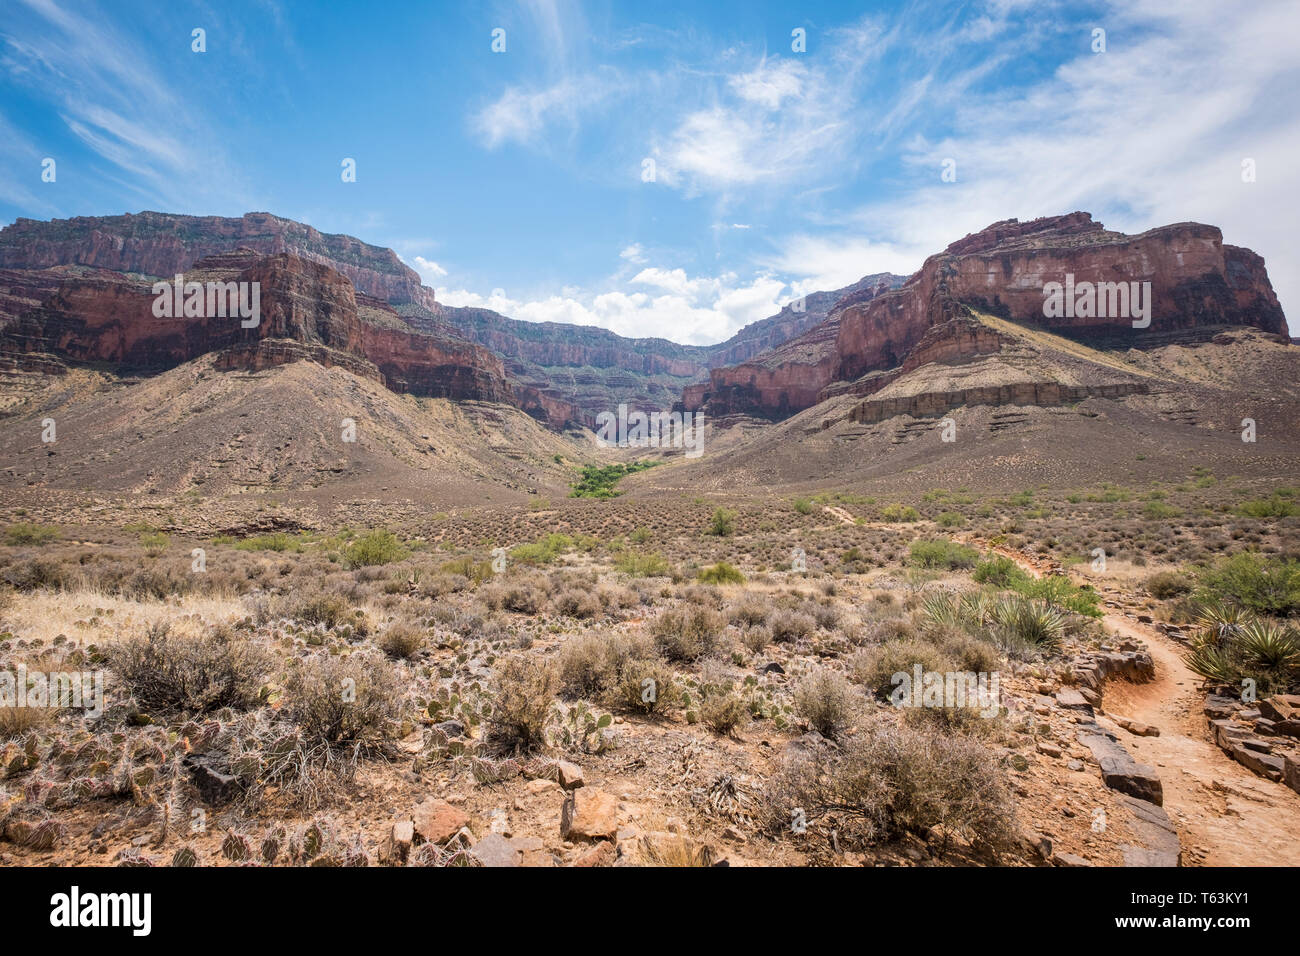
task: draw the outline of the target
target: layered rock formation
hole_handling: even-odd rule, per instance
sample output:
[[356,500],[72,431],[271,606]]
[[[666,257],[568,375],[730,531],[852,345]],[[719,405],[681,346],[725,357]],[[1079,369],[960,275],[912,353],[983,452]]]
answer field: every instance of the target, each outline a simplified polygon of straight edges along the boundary
[[[593,425],[598,414],[623,404],[646,409],[669,409],[687,386],[706,377],[711,368],[746,361],[821,323],[837,300],[900,285],[903,277],[884,274],[869,276],[844,290],[810,293],[798,308],[789,304],[777,314],[747,326],[725,342],[709,346],[688,346],[657,338],[628,338],[596,327],[517,321],[484,309],[442,307],[394,252],[348,236],[323,234],[309,226],[265,213],[250,213],[240,218],[200,217],[145,212],[120,216],[84,217],[44,222],[21,218],[0,232],[0,270],[36,275],[60,268],[82,269],[86,274],[127,273],[168,279],[208,257],[246,248],[268,255],[285,253],[328,266],[345,276],[357,290],[357,307],[365,324],[391,329],[390,334],[370,333],[371,348],[398,357],[396,332],[412,329],[437,339],[468,339],[502,358],[519,406],[557,429],[570,424]],[[410,381],[413,388],[437,389],[419,370],[430,363],[437,367],[446,356],[407,357],[384,373],[395,383]],[[441,366],[439,381],[458,380],[457,390],[483,390],[474,366],[458,373]],[[248,355],[246,361],[268,362],[278,350],[260,346],[261,358]],[[8,280],[16,290],[26,281],[10,276]]]
[[0,231],[0,269],[39,269],[75,264],[115,271],[168,278],[191,267],[197,260],[243,247],[268,255],[287,253],[330,266],[348,278],[357,290],[393,304],[416,303],[431,309],[436,306],[433,291],[423,286],[417,273],[404,264],[391,249],[374,246],[347,235],[324,234],[307,225],[259,211],[237,218],[177,215],[147,211],[123,216],[81,217],[45,222],[22,218]]
[[647,409],[668,409],[685,389],[690,390],[714,368],[752,358],[821,323],[836,303],[851,296],[870,295],[901,285],[903,277],[885,273],[868,276],[841,290],[811,293],[797,303],[788,304],[775,315],[748,325],[724,342],[706,346],[683,345],[659,338],[631,339],[597,327],[518,321],[486,309],[442,307],[435,313],[420,314],[419,310],[401,310],[418,329],[440,320],[502,356],[512,377],[530,387],[540,403],[572,410],[576,420],[591,428],[599,412],[616,409],[620,403]]
[[102,269],[0,270],[0,351],[11,365],[47,369],[61,362],[110,364],[122,370],[158,371],[216,352],[216,367],[258,369],[305,359],[377,380],[395,391],[434,397],[516,403],[516,396],[499,358],[474,343],[414,332],[387,304],[363,295],[361,308],[351,281],[331,267],[287,253],[266,256],[247,248],[202,259],[184,274],[185,282],[257,284],[260,311],[255,325],[236,315],[157,315],[153,282]]
[[[1106,230],[1083,211],[1024,223],[1009,219],[951,244],[943,253],[930,257],[902,287],[840,302],[824,323],[754,362],[713,371],[707,388],[685,390],[682,404],[690,411],[706,405],[716,417],[740,412],[781,418],[846,390],[869,395],[926,361],[945,360],[925,350],[939,346],[959,354],[963,349],[960,325],[933,337],[932,332],[975,310],[1059,333],[1087,343],[1140,348],[1166,343],[1169,333],[1209,331],[1225,326],[1249,326],[1286,336],[1286,322],[1260,257],[1249,250],[1225,244],[1218,228],[1195,223],[1175,224],[1132,236]],[[1085,283],[1138,283],[1129,311],[1118,310],[1116,293],[1099,308],[1070,307],[1052,315],[1045,308],[1045,290],[1053,283],[1082,291]],[[1149,324],[1135,328],[1137,296],[1149,305]]]

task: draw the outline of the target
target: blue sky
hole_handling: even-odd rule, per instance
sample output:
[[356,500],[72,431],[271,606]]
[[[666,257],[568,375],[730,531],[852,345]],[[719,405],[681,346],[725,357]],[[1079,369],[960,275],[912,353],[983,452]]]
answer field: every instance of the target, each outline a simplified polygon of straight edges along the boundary
[[[1220,225],[1227,240],[1264,254],[1283,305],[1300,308],[1295,177],[1300,146],[1300,60],[1292,50],[1300,20],[1295,3],[1222,4],[1200,0],[1071,3],[597,2],[447,3],[74,3],[69,0],[0,0],[0,221],[162,210],[227,216],[262,209],[394,248],[448,304],[485,305],[519,318],[600,324],[625,335],[716,342],[803,292],[839,287],[873,271],[909,272],[947,243],[997,220],[1088,210],[1109,227],[1131,232],[1188,219]],[[356,183],[340,181],[343,158],[356,159]],[[193,28],[206,30],[206,53],[191,51]],[[57,161],[56,182],[40,179],[45,157]],[[1255,160],[1256,182],[1241,182],[1244,158]],[[794,29],[806,31],[806,52],[791,50]],[[505,53],[491,51],[496,28],[505,30]],[[1093,52],[1096,29],[1105,30],[1105,52]],[[940,179],[951,158],[957,181]]]

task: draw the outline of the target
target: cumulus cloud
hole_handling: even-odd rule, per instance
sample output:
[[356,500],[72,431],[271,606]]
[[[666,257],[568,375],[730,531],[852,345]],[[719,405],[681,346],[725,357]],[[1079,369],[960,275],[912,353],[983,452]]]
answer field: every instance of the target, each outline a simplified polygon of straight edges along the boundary
[[629,280],[627,285],[641,288],[617,288],[618,282],[612,278],[604,289],[580,290],[567,287],[561,294],[528,298],[512,298],[499,289],[486,296],[463,289],[438,288],[437,299],[446,305],[485,307],[520,320],[600,326],[631,338],[660,337],[688,344],[710,344],[725,340],[745,325],[777,313],[783,303],[796,295],[783,280],[763,272],[743,281],[730,272],[714,276],[690,276],[681,268],[648,267]]

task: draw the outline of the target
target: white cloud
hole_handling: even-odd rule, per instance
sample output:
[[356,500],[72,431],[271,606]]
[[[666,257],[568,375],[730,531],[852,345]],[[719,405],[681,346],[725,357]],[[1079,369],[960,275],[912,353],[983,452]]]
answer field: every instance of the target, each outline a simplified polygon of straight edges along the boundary
[[689,344],[709,344],[727,339],[745,325],[776,313],[794,295],[785,282],[764,271],[744,282],[731,272],[713,276],[689,276],[684,270],[649,267],[632,277],[631,283],[647,287],[650,291],[609,288],[602,290],[579,290],[567,286],[560,295],[515,299],[498,290],[488,297],[463,289],[437,289],[436,296],[444,305],[486,307],[513,318],[539,322],[547,321],[599,326],[631,338],[658,337]]
[[[1300,275],[1285,267],[1300,258],[1300,240],[1289,217],[1278,212],[1294,206],[1293,158],[1300,153],[1300,117],[1290,93],[1300,82],[1300,62],[1294,57],[1295,7],[1282,2],[1254,5],[1225,20],[1220,6],[1206,0],[1193,0],[1175,7],[1148,0],[1117,6],[1103,18],[1112,39],[1109,53],[1082,52],[1044,81],[1012,98],[1005,91],[975,92],[974,86],[955,101],[953,134],[934,142],[915,136],[906,147],[906,158],[925,183],[861,207],[850,217],[861,235],[888,238],[891,251],[935,253],[957,238],[1008,217],[1026,219],[1084,208],[1109,227],[1131,233],[1189,219],[1220,226],[1226,243],[1248,246],[1264,256],[1283,307],[1300,308]],[[1260,172],[1257,183],[1242,183],[1240,169],[1244,157],[1255,158]],[[940,164],[945,156],[956,159],[958,182],[940,183]],[[809,244],[797,258],[816,261]]]
[[624,248],[619,254],[621,258],[634,264],[641,264],[648,261],[645,256],[643,246],[639,243],[633,243]]
[[542,86],[508,86],[496,100],[480,110],[471,118],[471,127],[486,146],[493,149],[511,141],[527,145],[538,145],[553,126],[576,127],[584,114],[594,110],[607,101],[619,88],[619,80],[612,70],[603,70],[580,76],[568,75]]
[[769,64],[766,59],[755,70],[728,77],[728,85],[743,100],[757,104],[768,110],[775,110],[781,107],[783,99],[799,97],[808,70],[802,63],[792,60],[776,60]]
[[[447,270],[434,261],[428,259],[418,255],[413,258],[414,267],[423,279],[433,280],[448,275]],[[429,285],[434,285],[431,280]]]

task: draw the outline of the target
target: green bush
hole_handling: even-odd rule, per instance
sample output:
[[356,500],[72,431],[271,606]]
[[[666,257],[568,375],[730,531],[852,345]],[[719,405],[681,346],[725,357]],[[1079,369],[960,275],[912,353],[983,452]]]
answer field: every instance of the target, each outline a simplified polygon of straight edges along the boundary
[[1290,517],[1300,513],[1300,509],[1294,502],[1276,494],[1272,498],[1246,501],[1238,506],[1237,512],[1243,516],[1266,519]]
[[44,545],[58,539],[61,533],[58,527],[46,525],[39,525],[28,522],[18,522],[10,525],[5,529],[4,538],[5,543],[11,545]]
[[564,552],[570,550],[574,547],[573,539],[567,535],[553,532],[536,542],[517,546],[510,551],[510,556],[514,559],[523,563],[533,565],[542,565],[551,563]]
[[912,563],[923,568],[953,570],[973,567],[978,559],[978,552],[974,549],[962,544],[945,539],[915,540],[909,550],[909,558]]
[[900,504],[891,504],[883,508],[881,512],[882,520],[889,522],[904,522],[908,523],[918,521],[920,516],[916,509],[910,506],[904,506]]
[[701,570],[698,575],[698,580],[704,583],[713,584],[743,584],[746,580],[744,575],[732,565],[726,562],[720,562],[715,565]]
[[737,516],[735,512],[730,510],[719,507],[714,511],[706,534],[714,536],[725,537],[734,534],[734,524]]
[[1217,562],[1197,575],[1197,595],[1205,599],[1230,601],[1243,606],[1256,613],[1277,616],[1287,616],[1300,612],[1300,561],[1262,555],[1254,552],[1243,552]]
[[382,565],[402,560],[409,555],[409,551],[392,532],[381,529],[375,529],[365,533],[346,546],[343,552],[345,561],[350,568]]
[[1013,587],[1016,583],[1030,579],[1028,575],[1011,559],[1005,556],[994,554],[977,564],[972,576],[976,582],[990,584],[996,587],[1006,588]]
[[266,534],[248,537],[238,541],[233,545],[237,550],[252,551],[296,552],[301,550],[301,545],[297,540],[282,532]]
[[657,552],[639,553],[628,550],[621,553],[615,564],[615,569],[634,577],[664,577],[671,576],[672,572],[668,563]]

